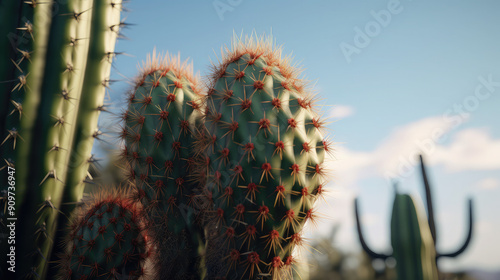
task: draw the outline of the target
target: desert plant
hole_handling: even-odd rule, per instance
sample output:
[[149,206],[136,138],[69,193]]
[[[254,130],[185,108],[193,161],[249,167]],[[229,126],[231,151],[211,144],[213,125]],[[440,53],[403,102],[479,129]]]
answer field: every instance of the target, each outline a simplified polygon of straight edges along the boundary
[[98,193],[85,200],[84,205],[75,213],[69,228],[69,233],[65,242],[66,250],[61,257],[60,261],[59,279],[66,279],[145,279],[147,272],[151,273],[151,269],[146,271],[147,260],[151,254],[151,247],[148,241],[145,219],[143,217],[143,212],[140,206],[132,201],[125,190],[120,192]]
[[129,104],[123,115],[125,122],[121,135],[126,145],[122,153],[124,161],[129,163],[129,179],[136,186],[137,199],[143,204],[152,227],[151,232],[158,256],[156,265],[160,279],[202,279],[204,268],[200,267],[201,257],[205,248],[205,244],[202,225],[199,216],[201,206],[197,190],[201,185],[192,175],[196,157],[193,146],[195,132],[202,123],[202,99],[200,81],[193,73],[191,64],[181,62],[179,56],[157,55],[153,52],[141,69],[134,87],[128,98]]
[[[119,269],[135,279],[143,276],[145,255],[149,251],[137,216],[145,215],[154,254],[155,277],[162,279],[197,279],[219,277],[257,279],[289,279],[300,270],[294,252],[305,243],[301,234],[306,221],[315,222],[318,215],[313,205],[322,194],[325,174],[324,157],[331,149],[329,142],[323,138],[324,121],[319,118],[308,83],[299,77],[301,70],[291,65],[288,58],[281,58],[281,49],[273,46],[271,39],[252,37],[235,42],[232,49],[225,48],[221,64],[214,67],[206,95],[202,99],[200,81],[192,73],[192,66],[181,62],[178,57],[152,55],[142,68],[128,101],[128,107],[123,116],[124,125],[121,134],[125,144],[121,154],[128,170],[127,179],[135,188],[130,202],[120,196],[93,199],[79,215],[73,215],[68,237],[63,229],[83,194],[85,183],[91,179],[89,165],[96,160],[91,154],[92,143],[102,135],[96,123],[99,113],[106,110],[103,99],[107,87],[118,31],[124,25],[120,20],[121,0],[91,0],[2,2],[0,12],[1,35],[12,39],[0,44],[0,87],[3,99],[0,105],[1,152],[5,165],[0,179],[10,184],[2,188],[2,231],[8,218],[17,218],[16,230],[17,234],[16,255],[24,258],[17,262],[15,278],[51,279],[57,275],[65,279],[117,278]],[[2,275],[7,274],[8,243],[1,242]],[[62,253],[63,257],[59,268],[54,261]],[[66,239],[67,247],[53,246]],[[139,214],[134,203],[146,210]],[[15,191],[15,204],[9,200]]]
[[[391,240],[393,251],[392,257],[396,258],[397,263],[396,267],[398,279],[437,279],[437,260],[442,257],[455,257],[461,254],[467,247],[472,237],[473,227],[472,199],[469,200],[469,226],[466,240],[460,248],[454,252],[444,254],[437,252],[435,247],[436,237],[432,199],[430,185],[427,176],[424,162],[422,156],[420,156],[420,167],[425,188],[428,218],[423,217],[415,204],[414,199],[407,195],[397,193],[397,187],[394,187],[396,191],[392,213],[391,226]],[[377,253],[370,249],[364,238],[359,216],[358,201],[356,197],[354,205],[355,207],[355,214],[359,239],[363,248],[372,258],[385,260],[392,255]]]
[[[64,227],[77,201],[81,199],[89,165],[92,161],[91,152],[93,141],[101,135],[97,125],[98,114],[104,110],[103,98],[109,82],[111,62],[115,55],[114,47],[120,25],[121,0],[88,1],[80,0],[56,1],[32,1],[1,1],[0,6],[0,22],[2,39],[0,45],[0,81],[1,103],[0,107],[1,151],[4,172],[0,175],[1,182],[12,182],[10,186],[4,184],[1,189],[15,194],[15,209],[10,212],[2,212],[3,228],[7,218],[16,217],[17,240],[15,252],[19,260],[15,269],[17,278],[28,277],[43,280],[47,274],[49,261],[57,251],[52,248],[62,240],[63,234],[59,229]],[[7,275],[6,257],[11,245],[2,241],[0,253],[1,273]],[[12,195],[3,191],[4,198]]]
[[230,279],[290,279],[295,265],[294,250],[304,244],[300,233],[307,221],[314,223],[319,215],[313,205],[317,197],[322,194],[325,171],[323,163],[326,154],[331,148],[323,136],[324,121],[320,119],[315,109],[312,95],[306,81],[299,78],[300,70],[290,65],[290,58],[281,57],[281,48],[274,47],[270,38],[249,37],[234,40],[231,48],[223,48],[221,62],[213,66],[209,82],[205,113],[205,131],[199,134],[199,147],[203,147],[205,158],[201,163],[199,176],[207,180],[207,199],[213,202],[212,214],[213,246],[220,249],[219,268],[209,267],[209,277],[226,277]]
[[[422,209],[417,208],[413,198],[409,195],[405,194],[399,194],[396,190],[393,206],[391,224],[391,242],[393,251],[391,256],[396,260],[396,271],[398,279],[428,280],[437,279],[437,269],[435,261],[435,252],[434,245],[427,222],[421,215],[420,210]],[[370,256],[384,260],[390,257],[389,255],[376,254],[371,251],[366,250],[366,244],[363,239],[363,247]],[[357,219],[358,232],[360,232],[360,226],[359,219]],[[356,206],[356,216],[359,216],[358,211]],[[360,234],[360,241],[362,238],[362,234]]]

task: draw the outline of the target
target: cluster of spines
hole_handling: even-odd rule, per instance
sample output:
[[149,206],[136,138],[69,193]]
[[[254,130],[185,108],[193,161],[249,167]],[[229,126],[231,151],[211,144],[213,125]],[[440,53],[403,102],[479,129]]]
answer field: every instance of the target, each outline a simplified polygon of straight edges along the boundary
[[125,125],[119,134],[125,143],[121,156],[129,163],[128,178],[136,187],[136,199],[144,205],[148,217],[153,224],[153,239],[158,248],[160,275],[168,275],[174,279],[185,277],[196,277],[200,254],[204,247],[203,232],[199,219],[201,201],[197,191],[200,184],[191,174],[197,160],[192,148],[194,130],[198,130],[202,120],[202,109],[199,78],[192,73],[192,65],[186,62],[181,63],[179,57],[167,55],[163,56],[153,53],[143,65],[133,90],[128,99],[128,109],[122,114]]
[[305,221],[314,222],[318,215],[312,206],[317,197],[323,194],[323,186],[326,175],[323,162],[326,154],[331,151],[331,144],[321,136],[325,123],[321,120],[314,108],[313,96],[309,91],[307,83],[298,77],[301,71],[290,65],[289,58],[281,59],[281,49],[273,48],[271,40],[248,38],[233,44],[233,49],[224,49],[221,64],[213,66],[213,73],[209,80],[205,114],[205,131],[199,135],[206,158],[201,162],[199,174],[207,180],[208,196],[214,202],[213,215],[217,228],[218,244],[226,250],[224,260],[228,265],[222,276],[235,275],[239,278],[254,279],[267,276],[271,279],[287,278],[295,261],[293,251],[305,243],[301,235]]
[[142,210],[139,206],[123,194],[112,193],[110,194],[99,194],[89,200],[75,215],[69,227],[69,232],[66,242],[66,253],[61,257],[59,265],[59,279],[89,280],[94,279],[144,279],[150,271],[146,271],[147,260],[151,255],[151,247],[149,243]]
[[28,277],[44,278],[47,273],[47,260],[51,259],[51,252],[57,253],[57,247],[52,250],[54,244],[58,244],[62,238],[61,231],[57,231],[57,224],[63,227],[76,202],[81,198],[86,180],[88,167],[94,159],[90,154],[94,138],[98,137],[97,120],[99,113],[105,109],[102,102],[109,79],[111,60],[114,55],[114,44],[120,25],[121,0],[91,1],[72,0],[63,2],[31,0],[27,1],[9,1],[2,4],[2,24],[6,29],[3,37],[10,39],[1,45],[1,67],[6,73],[0,73],[0,88],[2,99],[0,122],[2,165],[0,178],[6,182],[7,167],[16,167],[16,213],[20,219],[18,231],[22,235],[26,235],[25,241],[19,248],[20,254],[31,256],[28,261],[22,262],[19,270],[28,273]]

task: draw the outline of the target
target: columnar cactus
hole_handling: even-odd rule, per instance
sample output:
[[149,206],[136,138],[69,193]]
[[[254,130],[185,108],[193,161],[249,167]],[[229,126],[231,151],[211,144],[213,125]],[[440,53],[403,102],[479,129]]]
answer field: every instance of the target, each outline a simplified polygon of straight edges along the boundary
[[463,253],[466,249],[471,241],[473,229],[473,210],[472,199],[469,199],[469,206],[468,233],[465,241],[456,251],[449,253],[441,253],[436,250],[436,230],[434,222],[434,214],[432,204],[432,198],[430,185],[422,156],[420,156],[420,167],[426,195],[427,213],[427,220],[423,215],[410,196],[397,193],[397,188],[392,212],[391,229],[391,241],[393,249],[392,255],[374,252],[367,244],[364,237],[359,217],[358,200],[356,199],[354,204],[358,235],[361,244],[366,253],[372,258],[384,260],[392,256],[397,259],[397,267],[398,279],[435,279],[438,269],[438,260],[443,257],[453,258]]
[[129,100],[128,109],[123,115],[126,123],[121,135],[126,144],[122,154],[130,166],[129,179],[137,188],[136,198],[143,204],[149,219],[153,226],[152,231],[153,242],[158,249],[158,272],[161,279],[201,279],[203,272],[199,265],[204,248],[203,232],[198,216],[200,204],[196,190],[199,184],[191,174],[196,160],[193,145],[193,133],[198,130],[202,120],[202,104],[200,82],[192,72],[192,65],[180,62],[180,58],[167,55],[163,57],[153,54],[143,66]]
[[[62,228],[75,204],[82,196],[89,165],[92,161],[91,152],[93,142],[100,134],[96,124],[99,113],[105,109],[103,99],[109,80],[110,69],[119,28],[122,24],[120,20],[121,0],[90,0],[46,1],[33,0],[29,1],[1,1],[0,6],[1,43],[0,48],[0,127],[2,136],[0,150],[2,165],[0,177],[2,190],[7,190],[7,171],[15,168],[16,225],[17,239],[23,241],[16,244],[16,255],[24,260],[18,261],[15,276],[21,278],[26,273],[32,278],[43,279],[46,274],[53,246],[61,241],[62,231],[57,232],[58,224]],[[1,273],[7,275],[6,264],[8,242],[2,242],[0,251]],[[8,214],[2,212],[2,221]],[[13,273],[5,277],[13,277]]]
[[[436,251],[434,247],[434,242],[427,221],[423,215],[422,211],[411,196],[406,194],[400,194],[396,192],[392,209],[391,228],[391,242],[393,251],[391,256],[397,261],[396,268],[397,278],[403,280],[425,280],[438,279],[438,274],[435,260],[436,256]],[[386,259],[390,257],[389,255],[378,254],[368,249],[364,239],[361,234],[361,226],[357,218],[357,226],[360,233],[360,239],[364,248],[371,257]],[[356,216],[359,216],[356,199]]]
[[[393,205],[391,224],[391,244],[393,249],[392,256],[397,262],[396,268],[397,272],[397,278],[403,280],[429,280],[438,279],[435,259],[436,253],[429,226],[420,208],[418,208],[411,196],[406,194],[400,194],[396,192]],[[361,226],[358,217],[357,222],[358,231],[360,234],[360,239],[364,248],[371,257],[386,259],[391,256],[375,253],[368,248],[361,233]],[[357,200],[355,200],[356,216],[358,216]]]
[[205,143],[205,158],[202,162],[200,176],[207,179],[207,198],[213,202],[213,224],[216,232],[215,247],[220,249],[224,267],[219,271],[209,271],[209,277],[226,277],[230,279],[290,279],[295,261],[293,254],[295,248],[304,244],[300,233],[307,221],[315,222],[318,214],[313,205],[317,197],[323,193],[323,181],[325,174],[324,157],[331,147],[322,135],[325,122],[320,119],[314,107],[313,98],[305,81],[299,78],[300,70],[290,65],[290,58],[281,58],[281,49],[274,46],[269,38],[248,37],[244,40],[234,41],[231,49],[223,49],[221,63],[213,66],[213,72],[210,78],[205,111],[205,133],[200,133],[200,143]]
[[393,250],[393,256],[397,263],[396,267],[398,279],[413,280],[432,280],[438,278],[437,269],[435,260],[436,254],[430,230],[427,222],[419,208],[417,208],[413,198],[406,194],[396,194],[394,201],[391,223],[391,243]]
[[111,193],[95,195],[83,206],[74,217],[70,226],[69,234],[66,241],[66,253],[61,257],[59,279],[145,279],[147,272],[145,268],[151,253],[142,212],[140,207],[129,199],[126,194]]

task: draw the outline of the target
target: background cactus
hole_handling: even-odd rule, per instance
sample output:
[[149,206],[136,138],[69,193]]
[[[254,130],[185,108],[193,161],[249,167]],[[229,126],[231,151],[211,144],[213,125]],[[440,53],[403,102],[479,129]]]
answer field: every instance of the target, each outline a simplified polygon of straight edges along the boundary
[[[391,241],[393,249],[393,256],[397,262],[397,279],[437,279],[437,260],[442,257],[455,257],[463,253],[469,244],[472,237],[473,225],[472,200],[469,200],[469,226],[466,240],[460,248],[455,252],[443,254],[436,252],[435,244],[436,236],[431,191],[422,156],[420,156],[420,166],[426,194],[428,213],[427,211],[428,218],[421,217],[419,211],[415,204],[413,199],[408,195],[398,194],[396,190],[392,213],[391,226]],[[368,255],[374,258],[384,260],[392,256],[382,253],[377,253],[370,249],[365,240],[362,231],[359,215],[358,200],[355,198],[355,212],[358,234],[361,245]]]
[[318,215],[313,205],[317,197],[322,194],[322,184],[325,173],[323,161],[330,148],[321,133],[324,124],[314,109],[311,94],[305,81],[299,78],[300,70],[290,65],[290,58],[281,58],[281,49],[273,46],[270,38],[248,37],[244,40],[235,39],[231,48],[223,49],[221,62],[213,67],[208,89],[204,139],[206,159],[202,163],[202,177],[206,177],[209,192],[207,196],[214,203],[213,220],[216,247],[222,249],[221,255],[224,266],[218,271],[210,271],[209,276],[227,277],[231,279],[290,279],[295,260],[291,253],[304,242],[300,234],[306,221],[314,222]]
[[393,256],[397,262],[396,271],[398,279],[405,279],[409,280],[414,279],[427,279],[429,280],[438,278],[435,257],[436,255],[434,245],[428,225],[424,217],[419,217],[421,213],[414,202],[413,198],[406,194],[397,194],[396,192],[394,202],[391,223],[391,242],[393,249]]
[[59,272],[59,279],[145,279],[147,260],[151,253],[142,213],[139,206],[126,197],[126,192],[120,193],[99,194],[88,200],[75,216],[72,221],[66,243],[66,251],[61,260],[61,268]]
[[[422,280],[429,280],[438,279],[437,270],[435,259],[436,255],[434,245],[428,224],[425,218],[421,217],[412,197],[406,194],[400,194],[396,192],[393,205],[391,224],[391,242],[393,250],[392,256],[397,262],[396,269],[397,279]],[[368,254],[376,258],[386,259],[390,257],[389,255],[376,254],[372,251],[367,251]],[[360,232],[360,223],[357,219],[358,232]],[[356,216],[359,216],[358,211],[356,205]],[[357,199],[355,203],[357,206]]]
[[196,190],[199,184],[191,174],[196,159],[193,147],[193,134],[201,124],[202,119],[200,85],[199,78],[193,75],[192,65],[180,62],[180,58],[167,55],[163,57],[153,54],[143,66],[129,100],[128,109],[123,115],[125,125],[121,135],[126,144],[122,154],[130,166],[129,178],[137,187],[137,198],[144,206],[152,227],[153,242],[158,249],[157,267],[161,279],[201,279],[204,270],[199,265],[204,249],[204,241],[203,230],[198,215],[201,206]]
[[[15,167],[16,195],[17,239],[23,241],[16,244],[16,255],[24,261],[17,261],[16,278],[27,276],[36,279],[43,279],[47,273],[48,265],[54,245],[61,241],[64,233],[56,229],[64,227],[68,216],[82,195],[89,165],[92,161],[91,152],[93,142],[100,134],[96,124],[99,113],[105,109],[103,100],[109,80],[111,61],[115,54],[114,47],[120,25],[121,0],[93,0],[45,1],[1,1],[0,6],[0,21],[2,36],[11,40],[0,43],[0,87],[2,102],[0,110],[0,126],[2,135],[0,150],[3,165],[0,180],[7,183],[7,166]],[[1,273],[6,273],[7,243],[2,241],[0,253]],[[2,190],[7,189],[7,185],[2,183]],[[5,221],[6,213],[2,213],[2,220]]]

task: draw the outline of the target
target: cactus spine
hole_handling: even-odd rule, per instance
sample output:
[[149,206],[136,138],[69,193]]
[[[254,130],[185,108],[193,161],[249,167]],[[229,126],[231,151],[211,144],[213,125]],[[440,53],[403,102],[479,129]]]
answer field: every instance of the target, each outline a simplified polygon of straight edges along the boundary
[[[396,193],[393,208],[391,224],[391,241],[393,249],[393,256],[397,261],[397,267],[398,279],[437,279],[437,260],[442,257],[455,257],[463,253],[468,246],[472,238],[473,226],[473,211],[472,200],[469,199],[469,208],[468,233],[465,241],[461,247],[454,252],[448,253],[441,253],[437,252],[435,247],[436,235],[431,190],[424,163],[422,156],[420,156],[420,167],[426,194],[427,206],[427,219],[421,217],[418,208],[416,208],[414,201],[410,196]],[[373,258],[382,259],[386,259],[392,256],[386,254],[374,252],[367,244],[363,235],[359,216],[358,199],[356,198],[354,204],[358,235],[361,244],[366,253]]]
[[76,214],[72,220],[66,242],[66,251],[61,259],[60,264],[59,279],[145,279],[147,258],[151,255],[144,223],[142,210],[128,198],[126,198],[126,194],[112,194],[99,194],[90,199]]
[[158,249],[157,265],[159,270],[160,279],[202,279],[203,273],[200,263],[205,243],[201,226],[198,216],[199,200],[196,190],[200,184],[191,175],[196,159],[193,147],[193,133],[198,130],[202,122],[200,83],[197,77],[193,75],[192,65],[180,62],[180,58],[167,55],[163,57],[153,54],[143,66],[129,100],[128,110],[124,114],[125,126],[121,135],[125,141],[124,157],[130,164],[129,178],[137,189],[137,198],[144,206],[152,227],[153,242]]
[[222,250],[222,262],[226,265],[219,271],[208,272],[210,277],[227,277],[231,279],[290,279],[295,260],[292,254],[296,247],[303,244],[301,232],[307,220],[313,222],[318,215],[313,207],[315,199],[322,193],[324,170],[323,162],[329,147],[321,132],[324,122],[320,120],[313,107],[312,96],[308,90],[305,81],[299,78],[300,70],[291,66],[288,58],[281,58],[281,49],[274,47],[270,38],[247,37],[233,42],[232,49],[223,49],[222,63],[214,66],[208,89],[205,122],[206,132],[204,136],[206,158],[202,163],[201,176],[207,178],[208,197],[213,203],[215,246]]
[[[47,273],[53,246],[62,240],[62,232],[57,229],[63,227],[76,202],[81,198],[89,164],[92,159],[90,152],[95,137],[99,135],[97,128],[97,117],[103,109],[103,98],[109,78],[109,73],[120,22],[121,0],[91,1],[76,0],[62,1],[33,1],[2,1],[2,12],[1,25],[11,28],[4,31],[13,40],[0,46],[0,63],[1,94],[9,108],[2,108],[0,117],[2,132],[1,148],[2,162],[16,169],[16,210],[18,239],[24,241],[17,244],[17,255],[26,258],[18,262],[16,277],[23,277],[22,273],[28,273],[28,277],[43,279]],[[6,244],[2,243],[1,253],[2,273],[7,273],[5,265]],[[7,182],[5,166],[0,177],[3,182]]]

